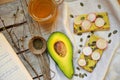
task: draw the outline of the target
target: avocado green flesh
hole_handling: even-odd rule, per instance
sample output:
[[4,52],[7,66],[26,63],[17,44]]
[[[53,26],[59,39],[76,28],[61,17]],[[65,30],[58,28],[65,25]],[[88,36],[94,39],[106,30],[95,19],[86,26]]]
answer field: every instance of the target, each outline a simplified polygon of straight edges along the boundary
[[[56,63],[60,69],[65,75],[66,77],[71,78],[72,78],[73,74],[74,74],[73,63],[72,58],[73,60],[73,49],[72,44],[68,37],[63,33],[59,32],[56,32],[52,33],[48,39],[47,44],[47,48],[50,55]],[[58,55],[58,54],[55,49],[54,46],[56,45],[54,44],[58,42],[59,41],[63,42],[66,48],[66,52],[65,56],[62,56]]]

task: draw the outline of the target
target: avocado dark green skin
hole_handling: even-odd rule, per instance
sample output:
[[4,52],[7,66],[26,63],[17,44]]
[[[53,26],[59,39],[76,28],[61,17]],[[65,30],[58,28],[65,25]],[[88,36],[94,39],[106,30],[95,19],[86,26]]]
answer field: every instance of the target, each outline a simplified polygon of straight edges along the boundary
[[[63,34],[65,33],[60,32],[56,31],[58,32],[53,32],[49,37],[47,41],[47,49],[50,55],[55,62],[63,73],[64,73],[65,76],[70,79],[72,78],[74,73],[73,60],[73,48],[72,44],[70,40],[67,36],[68,35]],[[54,50],[54,45],[58,40],[64,42],[65,45],[67,50],[66,55],[63,57],[62,57],[56,53],[55,48]]]

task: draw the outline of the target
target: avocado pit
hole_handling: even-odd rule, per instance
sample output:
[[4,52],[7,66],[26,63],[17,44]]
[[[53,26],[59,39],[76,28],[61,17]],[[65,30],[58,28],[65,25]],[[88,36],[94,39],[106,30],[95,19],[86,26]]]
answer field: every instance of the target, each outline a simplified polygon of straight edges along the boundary
[[64,57],[66,54],[67,50],[65,45],[64,42],[60,41],[59,41],[55,43],[54,48],[56,52],[59,56]]

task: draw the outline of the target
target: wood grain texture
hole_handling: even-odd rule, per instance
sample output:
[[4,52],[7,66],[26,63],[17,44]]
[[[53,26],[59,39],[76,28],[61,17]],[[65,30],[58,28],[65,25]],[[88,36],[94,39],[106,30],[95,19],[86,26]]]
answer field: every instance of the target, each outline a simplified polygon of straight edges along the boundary
[[120,0],[118,0],[119,6],[120,4]]
[[0,4],[2,4],[14,1],[15,0],[0,0]]

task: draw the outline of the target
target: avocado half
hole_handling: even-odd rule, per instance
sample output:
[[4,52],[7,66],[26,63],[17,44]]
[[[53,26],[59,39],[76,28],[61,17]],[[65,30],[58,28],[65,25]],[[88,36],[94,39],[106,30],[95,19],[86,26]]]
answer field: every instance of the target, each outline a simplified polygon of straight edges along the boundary
[[47,43],[47,48],[50,55],[56,63],[60,69],[64,74],[66,77],[71,78],[72,78],[73,74],[74,74],[73,61],[73,48],[72,44],[70,40],[64,33],[60,32],[53,32],[49,37]]

